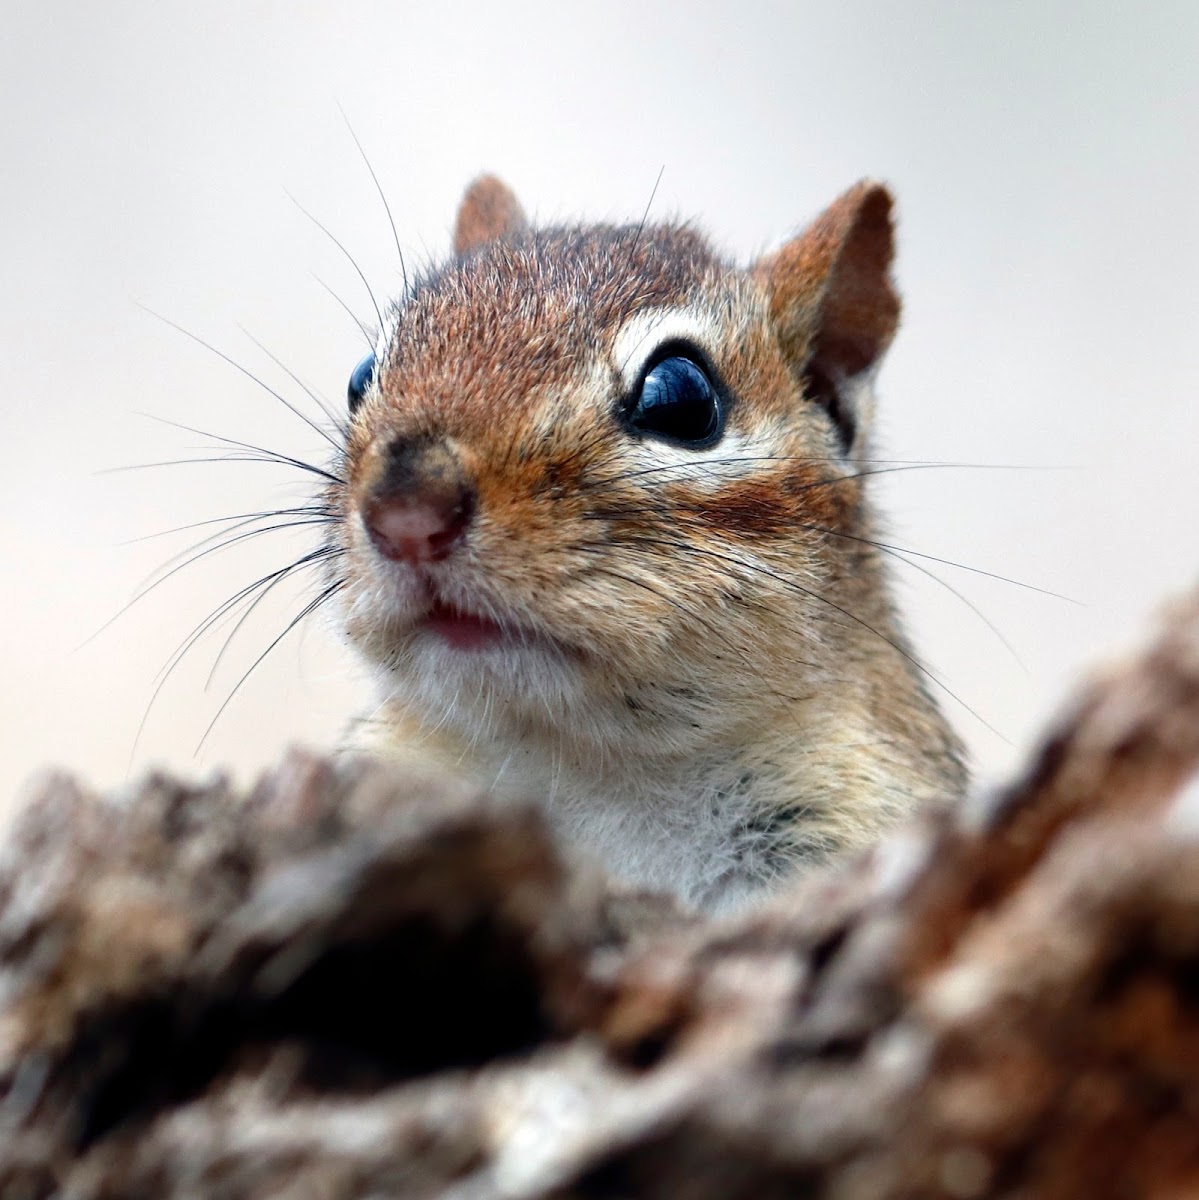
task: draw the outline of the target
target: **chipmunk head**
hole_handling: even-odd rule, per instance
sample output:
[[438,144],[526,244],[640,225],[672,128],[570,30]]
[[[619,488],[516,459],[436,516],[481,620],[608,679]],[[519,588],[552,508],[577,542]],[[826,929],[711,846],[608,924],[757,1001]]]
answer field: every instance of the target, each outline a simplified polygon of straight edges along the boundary
[[891,200],[884,187],[864,181],[847,192],[803,233],[747,270],[732,266],[687,224],[530,228],[509,189],[487,177],[469,188],[458,215],[453,259],[418,282],[390,313],[376,351],[355,370],[349,390],[352,417],[335,505],[342,516],[334,533],[346,633],[382,677],[385,693],[436,726],[452,726],[469,739],[537,734],[599,751],[684,755],[774,718],[775,709],[828,695],[871,654],[902,675],[909,667],[896,645],[884,580],[870,551],[860,463],[869,431],[872,375],[896,328],[899,304],[888,274],[892,255]]

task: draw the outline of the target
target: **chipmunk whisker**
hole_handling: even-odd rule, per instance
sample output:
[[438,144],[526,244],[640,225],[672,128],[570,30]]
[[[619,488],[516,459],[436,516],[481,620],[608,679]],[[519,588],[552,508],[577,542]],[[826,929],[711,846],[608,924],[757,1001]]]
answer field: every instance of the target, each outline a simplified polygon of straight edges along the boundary
[[194,752],[199,753],[219,719],[237,694],[256,669],[290,632],[302,623],[308,616],[326,603],[339,591],[346,586],[346,580],[338,579],[328,585],[296,614],[242,675],[234,685],[216,712],[196,747]]

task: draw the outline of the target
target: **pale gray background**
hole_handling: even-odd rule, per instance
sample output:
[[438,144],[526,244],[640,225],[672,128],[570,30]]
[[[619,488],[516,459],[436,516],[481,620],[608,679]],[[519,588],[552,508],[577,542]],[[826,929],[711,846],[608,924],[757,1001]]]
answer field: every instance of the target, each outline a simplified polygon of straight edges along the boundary
[[[884,481],[896,542],[1071,595],[1079,606],[937,566],[1017,648],[1024,670],[962,603],[910,570],[902,573],[920,646],[956,693],[1008,740],[949,703],[986,776],[1000,775],[1083,666],[1131,641],[1159,600],[1199,574],[1196,305],[1199,4],[981,3],[495,4],[17,4],[6,2],[0,34],[0,361],[2,369],[0,803],[36,765],[59,761],[106,785],[123,779],[158,666],[207,609],[302,544],[259,542],[245,554],[209,559],[164,586],[88,645],[78,648],[182,540],[120,544],[138,535],[303,494],[303,481],[269,466],[187,466],[103,476],[100,469],[187,454],[197,439],[134,414],[140,411],[319,458],[320,440],[251,383],[138,308],[144,304],[210,340],[298,400],[301,394],[238,329],[245,327],[338,405],[362,344],[353,325],[313,278],[319,275],[366,317],[371,309],[351,268],[288,199],[289,191],[350,247],[381,294],[399,276],[385,216],[337,107],[343,105],[370,153],[412,257],[443,254],[460,189],[481,168],[502,172],[538,216],[638,217],[663,166],[654,213],[697,215],[728,250],[745,258],[782,239],[860,175],[881,176],[898,192],[905,323],[881,379],[882,448],[889,457],[1019,467],[912,471]],[[228,763],[244,778],[292,738],[327,745],[361,694],[346,657],[317,622],[282,645],[229,707],[197,760],[193,749],[226,692],[301,599],[297,592],[246,630],[205,692],[214,643],[197,651],[160,694],[131,760],[197,770]]]

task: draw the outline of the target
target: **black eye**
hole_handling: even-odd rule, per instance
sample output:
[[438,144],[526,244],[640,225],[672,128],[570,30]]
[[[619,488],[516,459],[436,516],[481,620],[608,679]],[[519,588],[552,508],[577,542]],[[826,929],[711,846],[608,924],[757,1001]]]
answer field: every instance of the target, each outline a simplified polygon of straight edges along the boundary
[[714,444],[723,430],[724,413],[719,396],[704,369],[689,357],[673,355],[660,359],[647,373],[631,407],[627,410],[626,419],[633,428],[696,447]]
[[348,403],[350,412],[354,413],[361,404],[374,376],[376,365],[375,356],[373,352],[365,356],[356,366],[351,374],[347,390]]

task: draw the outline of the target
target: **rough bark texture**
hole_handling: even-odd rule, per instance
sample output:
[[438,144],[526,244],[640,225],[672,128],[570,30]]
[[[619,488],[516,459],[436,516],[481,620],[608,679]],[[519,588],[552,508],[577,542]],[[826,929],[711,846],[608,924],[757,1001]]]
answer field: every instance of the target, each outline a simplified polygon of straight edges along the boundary
[[45,780],[0,844],[0,1198],[367,1197],[719,1200],[784,1197],[1161,1197],[1199,1194],[1199,687],[1199,595],[1175,607],[1149,650],[1085,689],[1018,783],[955,814],[928,815],[867,855],[807,880],[760,911],[722,924],[685,915],[661,898],[623,894],[557,851],[534,808],[502,807],[451,782],[293,754],[249,795],[157,777],[105,799],[62,777]]

